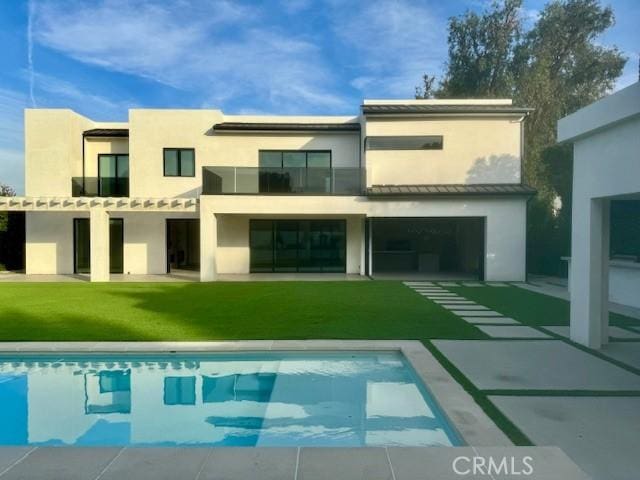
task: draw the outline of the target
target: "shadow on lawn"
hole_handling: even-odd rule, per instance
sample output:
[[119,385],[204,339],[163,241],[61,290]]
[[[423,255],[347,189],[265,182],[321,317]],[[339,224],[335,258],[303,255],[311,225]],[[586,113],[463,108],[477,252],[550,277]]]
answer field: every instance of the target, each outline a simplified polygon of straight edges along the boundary
[[442,308],[396,282],[275,282],[221,283],[170,284],[65,284],[49,290],[35,286],[15,297],[17,307],[0,309],[0,340],[117,341],[259,339],[419,339],[467,339],[486,338],[485,334]]

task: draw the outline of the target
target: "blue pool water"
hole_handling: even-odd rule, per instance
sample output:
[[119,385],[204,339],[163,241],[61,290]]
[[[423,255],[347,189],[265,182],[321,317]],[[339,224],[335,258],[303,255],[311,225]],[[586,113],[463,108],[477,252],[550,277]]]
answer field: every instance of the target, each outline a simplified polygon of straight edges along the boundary
[[270,353],[188,354],[163,355],[85,355],[0,357],[0,445],[81,445],[104,446],[147,445],[268,446],[371,446],[378,445],[443,446],[460,445],[460,440],[401,353],[384,352],[364,353]]

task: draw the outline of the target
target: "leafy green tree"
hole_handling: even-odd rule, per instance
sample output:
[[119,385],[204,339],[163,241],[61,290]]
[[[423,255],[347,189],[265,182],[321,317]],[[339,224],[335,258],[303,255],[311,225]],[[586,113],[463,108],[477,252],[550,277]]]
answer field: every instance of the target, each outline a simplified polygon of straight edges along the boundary
[[525,31],[520,13],[522,0],[502,0],[494,2],[488,10],[480,14],[469,12],[449,20],[449,56],[444,76],[438,89],[433,92],[436,97],[513,97],[516,104],[535,108],[525,123],[525,152],[524,177],[526,182],[538,189],[538,196],[530,202],[529,221],[529,265],[532,272],[558,274],[559,256],[569,253],[572,156],[570,147],[556,147],[556,126],[559,119],[597,100],[613,88],[627,60],[616,47],[605,47],[597,44],[597,38],[614,24],[612,8],[601,6],[598,0],[552,0],[544,7],[533,27]]
[[[15,190],[9,186],[4,184],[0,183],[0,196],[15,196],[16,194]],[[8,216],[6,212],[0,212],[0,232],[3,232],[7,230],[8,222]]]
[[449,31],[448,35],[449,55],[446,72],[437,96],[442,97],[510,97],[513,91],[513,71],[512,66],[515,47],[520,37],[522,26],[518,15],[523,0],[503,0],[502,2],[494,1],[489,9],[481,14],[469,11],[459,17],[452,17],[449,21]]

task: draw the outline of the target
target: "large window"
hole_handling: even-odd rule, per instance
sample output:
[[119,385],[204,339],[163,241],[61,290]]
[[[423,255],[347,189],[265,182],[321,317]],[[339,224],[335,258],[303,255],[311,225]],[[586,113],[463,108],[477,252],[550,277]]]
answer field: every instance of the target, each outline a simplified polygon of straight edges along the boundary
[[443,147],[443,137],[440,135],[428,135],[426,136],[373,136],[367,137],[365,142],[366,150],[441,150]]
[[259,151],[259,163],[260,171],[259,186],[260,192],[287,193],[293,192],[318,193],[327,193],[331,191],[331,170],[332,164],[331,151]]
[[163,150],[164,162],[164,176],[195,177],[195,150],[192,148],[166,148]]
[[250,220],[250,266],[251,272],[346,272],[346,229],[344,220]]
[[100,197],[121,197],[129,195],[129,156],[126,154],[98,154],[98,161],[99,176],[98,183],[98,192]]

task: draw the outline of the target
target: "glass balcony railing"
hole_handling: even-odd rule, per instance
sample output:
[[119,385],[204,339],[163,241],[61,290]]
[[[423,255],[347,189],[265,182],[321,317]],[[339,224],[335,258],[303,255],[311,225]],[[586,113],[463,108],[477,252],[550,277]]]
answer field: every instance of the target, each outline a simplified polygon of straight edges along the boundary
[[72,197],[129,197],[129,177],[123,177],[117,178],[109,177],[72,177]]
[[358,195],[362,193],[364,181],[364,170],[359,168],[291,167],[285,168],[243,167],[227,167],[209,166],[203,168],[203,195],[237,194],[297,194],[320,195]]

